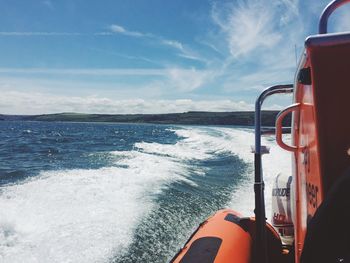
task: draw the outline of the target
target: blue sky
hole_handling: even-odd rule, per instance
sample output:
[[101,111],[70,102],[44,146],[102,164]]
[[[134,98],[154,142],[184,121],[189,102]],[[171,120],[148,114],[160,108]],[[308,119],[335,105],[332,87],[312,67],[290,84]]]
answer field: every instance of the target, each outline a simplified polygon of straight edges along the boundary
[[[300,57],[306,36],[317,33],[318,16],[329,1],[273,0],[220,1],[206,0],[102,0],[98,1],[86,0],[2,0],[0,11],[0,113],[13,114],[31,114],[63,112],[110,113],[151,113],[182,112],[190,110],[230,111],[239,110],[252,110],[256,96],[265,86],[292,82],[296,66],[295,49]],[[335,12],[330,21],[330,31],[350,31],[350,7],[346,6]],[[270,101],[269,108],[287,105],[290,98],[280,98]]]

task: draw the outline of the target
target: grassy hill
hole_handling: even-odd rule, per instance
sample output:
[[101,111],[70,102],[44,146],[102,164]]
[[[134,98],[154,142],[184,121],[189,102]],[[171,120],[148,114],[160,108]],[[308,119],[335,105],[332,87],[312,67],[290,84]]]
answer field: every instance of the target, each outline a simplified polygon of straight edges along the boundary
[[[158,114],[94,114],[72,113],[42,114],[44,115],[0,115],[0,120],[5,120],[9,121],[13,120],[32,121],[50,121],[73,122],[103,122],[126,123],[143,123],[166,124],[176,124],[199,125],[235,125],[250,126],[254,125],[254,112],[247,111],[237,112],[215,112],[193,111],[182,113]],[[262,111],[262,123],[266,126],[274,126],[276,116],[279,111]],[[284,126],[290,126],[290,115],[285,120]]]

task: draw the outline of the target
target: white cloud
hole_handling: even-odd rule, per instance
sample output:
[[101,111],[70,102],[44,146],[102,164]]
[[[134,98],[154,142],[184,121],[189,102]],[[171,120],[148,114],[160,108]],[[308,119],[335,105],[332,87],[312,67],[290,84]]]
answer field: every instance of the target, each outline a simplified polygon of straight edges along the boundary
[[258,54],[264,51],[272,52],[276,46],[277,48],[284,42],[291,39],[290,35],[297,35],[291,31],[297,31],[303,34],[303,28],[300,22],[298,0],[248,0],[246,1],[239,1],[235,4],[223,5],[216,2],[213,6],[211,15],[214,23],[219,26],[220,30],[223,32],[223,36],[226,40],[229,51],[235,57],[253,54]]
[[54,6],[51,0],[46,0],[42,2],[44,5],[50,9],[54,9]]
[[226,35],[226,39],[231,54],[235,57],[248,54],[248,53],[257,49],[265,48],[269,49],[276,45],[281,39],[281,34],[275,30],[274,14],[270,4],[269,4],[264,1],[251,1],[253,0],[244,2],[241,1],[229,7],[229,12],[226,8],[223,10],[218,7],[218,4],[214,5],[212,13],[212,18]]
[[132,75],[137,76],[135,75],[146,76],[163,76],[167,75],[168,70],[162,69],[123,69],[107,68],[103,69],[99,68],[69,68],[61,69],[39,68],[0,68],[0,73],[13,74],[44,74],[67,75],[87,75],[92,76],[90,75],[107,76],[123,76]]
[[211,42],[213,41],[211,41],[200,39],[195,40],[200,44],[208,47],[217,53],[221,55],[223,55],[223,53],[216,45]]
[[[175,40],[167,39],[150,33],[146,33],[135,31],[127,30],[124,26],[113,24],[108,27],[109,31],[107,32],[99,32],[87,34],[88,33],[68,32],[54,32],[26,31],[0,31],[0,36],[5,37],[25,37],[46,36],[44,37],[57,36],[110,36],[115,34],[119,34],[131,37],[142,38],[146,38],[150,39],[154,41],[160,45],[170,47],[175,49],[180,52],[177,56],[188,59],[202,62],[207,63],[208,61],[200,56],[195,52],[180,42]],[[133,56],[128,56],[131,57],[136,58]],[[145,60],[144,58],[141,60]]]
[[197,89],[201,87],[214,79],[216,73],[215,71],[205,70],[187,69],[173,68],[168,70],[167,84],[182,92],[189,92]]
[[[177,55],[179,56],[187,59],[194,60],[207,63],[207,60],[199,56],[198,54],[187,47],[182,43],[176,40],[168,39],[163,38],[162,36],[158,36],[150,33],[146,33],[135,31],[131,31],[126,29],[122,26],[120,25],[114,24],[109,26],[109,29],[114,33],[126,35],[132,37],[143,37],[151,39],[157,42],[158,44],[176,49],[177,50],[181,52]],[[104,33],[98,33],[95,35],[108,35],[111,33],[107,32],[102,32]]]
[[307,12],[308,10],[309,15],[316,16],[318,19],[323,9],[331,2],[328,0],[320,0],[316,1],[309,1],[306,6],[308,8]]
[[123,100],[113,100],[105,97],[89,96],[63,96],[47,93],[31,92],[31,93],[20,91],[7,90],[2,92],[0,99],[0,110],[2,114],[36,114],[51,113],[68,112],[91,113],[105,113],[116,114],[139,113],[167,113],[193,111],[239,111],[252,110],[254,106],[243,101],[236,102],[231,100],[205,100],[195,101],[190,99],[172,100],[147,100],[138,98]]
[[149,37],[152,35],[135,31],[131,31],[127,30],[123,27],[119,25],[115,24],[113,24],[109,26],[109,28],[113,33],[117,33],[129,36],[136,37]]
[[177,41],[171,40],[166,40],[164,39],[160,42],[164,45],[165,45],[178,49],[178,50],[183,51],[184,49],[183,44]]
[[111,31],[115,32],[116,33],[125,33],[126,31],[122,26],[116,25],[114,24],[110,26]]
[[59,32],[28,32],[12,31],[8,32],[4,31],[0,31],[0,36],[29,36],[27,37],[34,36],[80,36],[85,35],[81,33]]
[[179,53],[178,56],[181,57],[191,60],[199,61],[203,62],[207,62],[209,61],[205,59],[197,56],[193,54],[183,53]]
[[[198,70],[194,68],[187,69],[183,68],[171,67],[173,68],[153,69],[79,69],[58,69],[36,68],[0,68],[0,90],[9,87],[14,89],[23,88],[34,90],[39,88],[44,90],[51,89],[58,89],[67,91],[80,90],[115,90],[115,92],[128,91],[129,96],[142,90],[158,90],[162,93],[175,94],[188,93],[207,85],[216,77],[216,71],[206,70]],[[104,81],[102,77],[101,82],[89,81],[91,78],[109,76]],[[130,77],[137,82],[126,80]]]
[[153,59],[148,58],[143,56],[136,56],[124,54],[117,52],[101,48],[92,47],[94,48],[89,48],[89,50],[96,51],[100,53],[102,53],[119,57],[124,58],[131,60],[138,60],[150,63],[154,65],[162,66],[162,65],[161,61]]
[[[220,48],[221,54],[226,52],[227,56],[221,64],[221,76],[223,80],[223,91],[230,93],[240,90],[260,90],[269,85],[293,82],[294,77],[294,73],[296,69],[295,49],[301,49],[304,40],[306,36],[303,21],[300,15],[299,7],[300,5],[299,0],[248,0],[227,4],[223,4],[223,2],[215,2],[212,7],[211,17],[218,30],[216,34],[217,42],[211,33],[210,44],[216,48]],[[222,43],[226,44],[224,48]]]
[[288,12],[284,12],[280,14],[281,16],[280,22],[284,25],[292,21],[295,17],[299,16],[299,0],[280,0]]
[[151,37],[149,38],[155,37],[151,34],[138,32],[136,31],[132,31],[128,30],[121,26],[120,25],[112,24],[107,28],[111,31],[105,32],[99,32],[87,34],[74,32],[50,32],[42,31],[44,32],[38,31],[2,31],[0,32],[0,36],[92,36],[90,35],[99,36],[108,36],[114,34],[121,34],[133,37]]
[[200,56],[195,52],[178,41],[162,39],[160,42],[163,45],[171,47],[178,50],[179,51],[178,56],[184,58],[191,60],[193,60],[203,62],[207,64],[209,63],[209,61],[203,57]]
[[343,32],[350,31],[350,6],[349,4],[343,6],[334,12],[334,14],[329,18],[330,22],[333,22],[334,26],[333,27],[328,29],[329,33],[330,32],[333,30],[335,32]]
[[[73,35],[117,36],[122,35],[134,38],[139,43],[145,43],[165,48],[182,58],[204,62],[202,69],[192,68],[182,68],[176,65],[174,61],[167,65],[164,61],[160,63],[161,69],[112,69],[54,69],[40,68],[22,69],[0,68],[0,76],[9,76],[14,79],[19,76],[20,81],[14,80],[10,86],[0,85],[0,89],[5,90],[8,99],[16,97],[8,91],[28,88],[32,92],[27,99],[34,105],[26,104],[25,100],[16,104],[23,111],[52,112],[73,111],[106,113],[168,112],[192,110],[240,110],[250,108],[250,104],[244,102],[240,103],[229,100],[219,100],[225,94],[237,94],[239,90],[254,89],[260,90],[268,85],[293,80],[295,63],[294,45],[303,46],[304,29],[300,21],[298,0],[248,0],[224,6],[223,1],[213,5],[211,16],[216,27],[208,29],[207,37],[199,36],[203,45],[198,49],[186,42],[182,42],[151,33],[135,31],[117,24],[110,25],[107,31],[93,34],[46,32],[0,32],[0,36],[48,36]],[[208,89],[212,85],[218,92],[218,99],[214,101],[206,100],[206,96],[201,94],[200,88]],[[140,59],[155,63],[147,58],[115,53],[115,55],[130,59]],[[166,100],[162,98],[184,98],[182,97],[205,98],[199,101],[185,100]],[[138,79],[140,82],[126,83],[125,79]],[[91,90],[98,91],[98,95],[89,97]],[[101,79],[102,83],[88,81],[94,78]],[[68,93],[71,97],[58,95],[60,88],[61,94]],[[207,48],[208,53],[203,52],[204,44]],[[99,78],[95,76],[108,76],[108,78]],[[0,105],[5,105],[6,101],[2,100]],[[140,95],[143,99],[133,99]],[[15,94],[22,98],[23,94]]]
[[258,94],[258,91],[262,90],[270,86],[280,84],[291,84],[293,79],[293,75],[287,70],[280,71],[273,69],[274,70],[269,70],[253,72],[245,74],[239,74],[239,72],[234,74],[227,79],[228,81],[224,85],[224,91],[229,92],[236,90],[244,91],[251,90],[256,90],[256,94]]

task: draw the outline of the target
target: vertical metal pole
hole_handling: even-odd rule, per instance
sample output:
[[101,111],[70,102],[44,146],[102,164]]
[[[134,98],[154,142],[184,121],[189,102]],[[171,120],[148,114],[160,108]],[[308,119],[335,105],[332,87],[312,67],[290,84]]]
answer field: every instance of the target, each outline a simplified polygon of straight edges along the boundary
[[262,167],[261,137],[261,108],[264,101],[267,97],[273,94],[278,93],[289,93],[293,92],[293,85],[279,85],[270,87],[264,90],[259,96],[256,101],[255,106],[255,150],[254,157],[255,179],[254,187],[255,197],[255,210],[256,226],[255,249],[256,247],[255,256],[257,262],[262,263],[268,263],[267,245],[266,234],[266,214],[265,210],[264,189],[264,185]]
[[256,260],[262,263],[267,263],[267,254],[266,237],[265,224],[266,217],[265,212],[264,189],[264,184],[261,163],[262,165],[261,152],[261,108],[263,100],[263,92],[256,101],[255,106],[255,150],[254,157],[255,179],[254,185],[255,201],[255,206],[256,230]]

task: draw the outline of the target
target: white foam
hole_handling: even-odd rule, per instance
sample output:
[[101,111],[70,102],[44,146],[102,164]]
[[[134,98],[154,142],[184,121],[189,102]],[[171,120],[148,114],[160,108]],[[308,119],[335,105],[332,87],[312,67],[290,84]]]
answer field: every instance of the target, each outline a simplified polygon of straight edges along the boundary
[[135,146],[144,152],[152,154],[164,155],[181,160],[202,160],[207,159],[212,157],[214,150],[219,147],[213,147],[213,141],[214,137],[207,134],[207,131],[202,129],[184,129],[182,130],[175,130],[178,136],[185,138],[179,141],[173,145],[169,144],[149,143],[144,142],[140,143],[136,143]]
[[120,157],[124,157],[118,163],[128,168],[113,167],[94,170],[77,170],[55,171],[42,173],[39,177],[20,184],[2,187],[0,198],[0,262],[104,262],[127,247],[132,240],[132,232],[141,217],[147,213],[152,208],[152,194],[162,189],[169,181],[181,179],[186,169],[179,163],[155,156],[132,151],[133,152],[115,152]]
[[[229,152],[237,156],[249,165],[247,172],[241,176],[245,179],[240,181],[240,185],[233,190],[231,203],[228,204],[228,207],[232,208],[247,216],[253,215],[254,205],[254,191],[253,187],[254,181],[254,155],[251,151],[251,148],[254,144],[254,132],[252,129],[238,128],[223,128],[219,127],[211,128],[203,128],[183,129],[175,131],[178,135],[186,138],[187,142],[192,141],[200,150],[196,152],[196,156],[206,157],[200,154],[202,152],[206,153],[211,152]],[[291,174],[291,154],[278,146],[275,141],[274,136],[266,136],[262,138],[262,145],[270,146],[270,154],[263,155],[263,173],[265,185],[265,194],[266,214],[269,219],[271,212],[271,193],[274,180],[277,174],[281,172],[285,174]],[[290,143],[290,136],[286,135],[285,139],[287,143]]]
[[[241,184],[238,189],[232,193],[232,201],[228,206],[247,216],[252,216],[254,208],[254,192],[253,188],[254,180],[254,168],[253,170],[254,155],[250,151],[250,146],[254,145],[254,135],[253,130],[224,130],[231,136],[235,146],[233,153],[235,153],[247,163],[250,165],[245,175],[244,174],[245,180]],[[263,155],[262,161],[263,169],[263,174],[265,185],[265,196],[266,214],[269,220],[271,212],[271,193],[274,180],[278,173],[291,174],[291,157],[290,153],[280,148],[276,143],[273,136],[267,136],[262,138],[262,145],[270,147],[270,153]],[[290,142],[290,136],[286,136],[286,142]]]
[[[132,241],[133,231],[138,224],[141,217],[146,216],[153,206],[153,196],[174,180],[183,180],[190,182],[187,176],[189,160],[202,160],[213,158],[216,154],[231,152],[249,164],[249,169],[244,175],[240,185],[235,188],[232,194],[232,202],[229,206],[247,215],[251,214],[254,206],[253,177],[253,155],[249,152],[254,140],[253,131],[244,129],[197,127],[190,128],[179,128],[174,131],[183,138],[174,145],[142,142],[135,144],[135,150],[127,152],[114,152],[118,166],[92,170],[72,170],[43,172],[37,177],[20,184],[0,187],[0,262],[8,263],[27,262],[105,262],[116,253],[121,253]],[[274,142],[264,139],[264,144],[271,146],[271,154],[266,156],[263,161],[265,173],[267,207],[269,208],[270,185],[278,171],[287,171],[289,167],[289,159],[286,153],[274,146]],[[191,166],[196,169],[199,176],[203,175],[204,168]]]
[[[206,127],[193,127],[174,130],[178,136],[185,138],[174,145],[165,145],[154,143],[140,143],[135,145],[142,150],[149,153],[160,154],[167,154],[172,157],[185,160],[190,159],[194,159],[201,160],[211,158],[216,154],[225,153],[230,153],[237,156],[248,164],[247,171],[240,176],[243,178],[234,188],[232,194],[232,200],[227,206],[232,208],[247,216],[253,215],[254,205],[254,192],[253,188],[254,180],[254,173],[253,166],[254,156],[251,152],[251,148],[254,144],[254,133],[252,129],[236,128]],[[290,158],[288,158],[288,154],[277,146],[271,136],[262,138],[262,144],[271,147],[271,153],[263,157],[264,178],[266,186],[265,191],[267,214],[268,218],[270,216],[271,202],[270,194],[273,181],[278,172],[289,172],[290,166]]]

